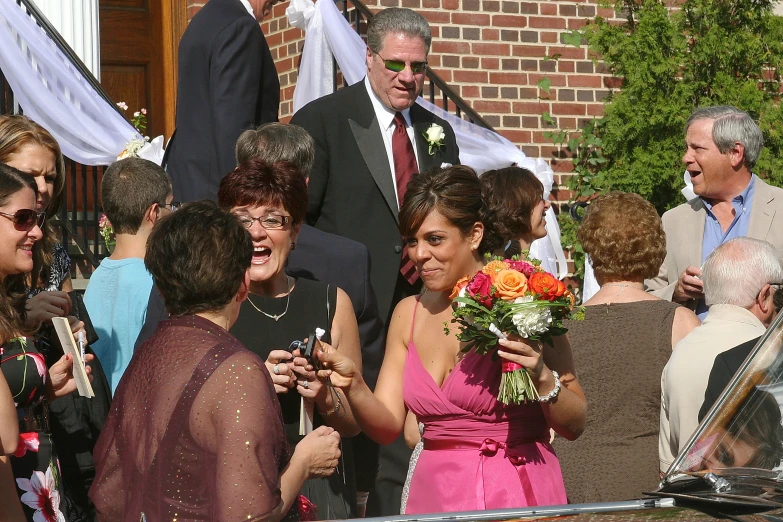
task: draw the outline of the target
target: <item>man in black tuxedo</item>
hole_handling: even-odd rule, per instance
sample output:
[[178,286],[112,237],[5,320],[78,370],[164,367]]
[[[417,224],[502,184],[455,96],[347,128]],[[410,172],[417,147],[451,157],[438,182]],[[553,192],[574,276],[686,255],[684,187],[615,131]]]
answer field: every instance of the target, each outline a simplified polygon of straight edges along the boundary
[[[422,16],[408,9],[390,8],[376,14],[368,25],[366,58],[367,74],[363,81],[312,102],[295,113],[291,122],[305,128],[316,141],[315,162],[308,187],[309,198],[307,222],[321,230],[344,236],[365,244],[369,250],[372,264],[371,278],[381,316],[387,323],[393,309],[401,299],[420,292],[421,284],[415,271],[403,255],[403,243],[398,228],[398,214],[408,182],[414,174],[445,163],[459,164],[459,152],[453,130],[447,122],[414,103],[423,86],[431,36],[429,25]],[[384,516],[399,514],[401,495],[411,452],[401,437],[391,445],[381,448],[379,473],[376,483],[376,493],[370,496],[367,515]]]
[[[367,75],[363,81],[312,102],[294,114],[291,123],[301,126],[314,138],[316,147],[315,162],[308,187],[309,199],[307,222],[319,229],[347,237],[365,244],[369,248],[372,264],[372,281],[382,319],[387,320],[399,300],[420,290],[420,282],[410,283],[401,273],[402,239],[398,230],[399,197],[410,178],[397,170],[402,155],[394,153],[394,133],[400,128],[394,120],[397,113],[402,116],[402,131],[413,151],[414,172],[424,171],[444,163],[459,164],[459,152],[453,131],[447,122],[415,104],[424,82],[427,56],[431,40],[429,25],[423,17],[408,9],[391,8],[377,13],[368,26]],[[425,135],[431,128],[433,133],[442,128],[441,145],[430,147]]]
[[178,198],[184,202],[205,199],[215,200],[220,180],[235,167],[234,146],[241,132],[265,122],[277,121],[280,89],[276,68],[259,23],[278,0],[210,0],[191,20],[179,44],[176,131],[169,144],[164,162]]

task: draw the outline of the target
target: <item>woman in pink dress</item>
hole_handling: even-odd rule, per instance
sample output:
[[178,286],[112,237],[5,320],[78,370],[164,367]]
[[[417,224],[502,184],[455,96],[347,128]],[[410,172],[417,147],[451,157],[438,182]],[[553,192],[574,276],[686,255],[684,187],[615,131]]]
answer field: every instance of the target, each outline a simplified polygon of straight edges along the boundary
[[[423,295],[407,298],[396,307],[389,328],[385,357],[374,395],[350,360],[329,348],[319,354],[334,384],[343,388],[356,418],[363,430],[382,445],[394,441],[402,431],[408,409],[425,425],[423,449],[412,478],[406,510],[408,514],[566,504],[566,497],[558,460],[550,444],[550,429],[571,440],[579,436],[584,428],[587,404],[575,376],[570,346],[566,337],[557,338],[553,348],[519,339],[500,341],[499,357],[477,355],[473,350],[463,355],[455,326],[451,324],[451,291],[460,278],[473,275],[483,267],[484,253],[498,250],[502,241],[492,229],[476,172],[466,167],[457,166],[417,175],[410,183],[400,213],[400,228],[406,239],[408,253],[428,289]],[[503,359],[515,362],[527,368],[544,402],[507,407],[496,400]]]

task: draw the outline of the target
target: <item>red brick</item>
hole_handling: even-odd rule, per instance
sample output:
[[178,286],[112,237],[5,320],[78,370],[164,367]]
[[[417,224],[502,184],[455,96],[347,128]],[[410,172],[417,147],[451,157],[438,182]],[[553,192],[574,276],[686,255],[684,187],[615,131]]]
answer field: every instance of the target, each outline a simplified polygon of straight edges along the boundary
[[514,73],[498,72],[490,74],[490,83],[497,85],[528,85],[528,75],[524,73]]
[[540,14],[547,16],[557,16],[557,5],[550,2],[544,2],[540,4]]
[[539,80],[543,78],[549,78],[551,87],[562,87],[566,86],[566,76],[557,74],[540,74],[530,73],[529,76],[529,81],[531,85],[536,85]]
[[492,27],[507,27],[518,28],[527,27],[527,17],[523,16],[509,15],[503,15],[500,14],[492,16]]
[[500,68],[500,60],[497,58],[492,58],[482,57],[481,62],[481,67],[484,69],[491,69],[496,70]]
[[537,99],[539,94],[539,89],[532,87],[520,87],[519,98],[522,99]]
[[553,32],[542,32],[539,34],[539,38],[542,43],[557,43],[559,40],[559,33]]
[[421,8],[421,1],[419,0],[402,0],[402,7],[413,9],[417,9]]
[[472,50],[474,54],[485,55],[489,55],[510,56],[510,44],[492,43],[474,43],[472,46]]
[[440,8],[440,0],[423,0],[422,3],[422,7],[425,8],[436,8],[434,9]]
[[479,69],[480,61],[479,57],[473,56],[462,56],[462,67],[470,69]]
[[468,98],[476,98],[480,96],[480,88],[477,86],[470,85],[462,86],[462,93],[463,97]]
[[188,20],[192,19],[195,14],[200,10],[203,5],[204,4],[197,4],[193,5],[189,5],[187,8],[187,14]]
[[569,115],[584,116],[587,112],[585,104],[581,103],[552,103],[552,115]]
[[496,40],[496,41],[500,39],[500,31],[496,29],[482,29],[481,34],[482,39],[487,41]]
[[568,29],[573,30],[577,30],[582,28],[586,26],[589,20],[583,19],[574,18],[572,19],[568,19],[567,25]]
[[[429,11],[422,14],[430,24],[449,24],[451,17],[451,13],[443,11]],[[439,0],[422,0],[425,2],[431,1],[435,4],[435,8],[439,6]]]
[[586,52],[584,48],[578,48],[570,46],[549,46],[549,55],[552,56],[556,54],[560,54],[562,59],[576,59],[585,60]]
[[593,75],[588,75],[577,74],[568,76],[568,87],[579,87],[594,88],[598,89],[602,87],[603,84],[602,77]]
[[283,43],[283,33],[277,33],[266,36],[266,40],[269,47],[275,47]]
[[615,17],[615,13],[613,9],[609,8],[599,8],[597,14],[597,16],[605,18],[613,18]]
[[540,17],[530,16],[528,20],[529,26],[532,28],[559,29],[566,29],[566,22],[563,18],[555,17]]
[[459,9],[460,5],[459,0],[441,0],[441,8],[451,10],[455,10]]
[[547,56],[547,47],[543,46],[525,45],[514,45],[512,49],[512,53],[514,56],[527,57],[543,57]]
[[293,58],[288,58],[281,61],[277,61],[275,64],[278,73],[286,72],[290,70],[293,66]]
[[558,123],[558,127],[561,129],[572,129],[576,128],[576,118],[570,118],[560,117]]
[[486,26],[490,25],[490,16],[486,15],[471,13],[453,13],[451,16],[451,20],[454,24]]
[[[501,130],[501,135],[513,142],[518,143],[531,143],[532,140],[530,131],[516,130]],[[536,147],[536,151],[538,150]]]
[[617,89],[621,88],[622,84],[622,79],[615,77],[603,77],[603,83],[605,87],[612,89]]
[[[535,158],[540,157],[540,151],[539,147],[530,145],[522,145],[520,148],[525,155],[529,157]],[[517,142],[520,143],[525,143],[523,142]]]
[[455,82],[472,83],[487,83],[487,73],[484,71],[458,71],[453,71],[453,77]]
[[512,107],[512,113],[520,115],[539,115],[548,110],[548,105],[550,105],[546,103],[526,102],[513,102]]
[[575,70],[575,62],[567,60],[559,60],[557,70],[562,73],[573,73]]
[[602,116],[603,114],[603,104],[591,104],[587,106],[587,114],[590,116]]
[[437,53],[459,54],[470,55],[471,51],[470,44],[465,42],[451,41],[434,41],[432,44],[432,52]]

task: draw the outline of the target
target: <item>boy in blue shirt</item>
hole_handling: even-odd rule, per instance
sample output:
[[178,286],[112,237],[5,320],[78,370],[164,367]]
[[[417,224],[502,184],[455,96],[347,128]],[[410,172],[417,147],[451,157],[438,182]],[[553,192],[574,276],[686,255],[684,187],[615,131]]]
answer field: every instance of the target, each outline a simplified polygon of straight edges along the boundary
[[155,163],[139,158],[127,158],[115,162],[106,171],[102,179],[101,196],[104,211],[115,231],[116,245],[110,257],[103,260],[91,277],[83,300],[99,339],[92,347],[103,366],[113,395],[132,356],[135,342],[145,320],[148,302],[153,281],[144,264],[147,238],[158,220],[177,208],[173,202],[171,183],[165,171]]

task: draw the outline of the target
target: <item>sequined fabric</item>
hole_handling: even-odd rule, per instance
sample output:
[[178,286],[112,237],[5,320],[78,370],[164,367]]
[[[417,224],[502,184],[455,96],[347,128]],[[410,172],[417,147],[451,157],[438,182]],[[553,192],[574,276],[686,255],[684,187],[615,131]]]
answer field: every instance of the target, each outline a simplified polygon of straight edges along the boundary
[[254,520],[268,515],[281,501],[277,477],[289,459],[280,410],[271,380],[261,360],[226,331],[207,320],[196,316],[183,316],[163,321],[154,335],[139,347],[120,383],[104,430],[96,447],[96,479],[89,493],[102,521],[139,521],[143,512],[147,520],[162,521],[211,520]]

